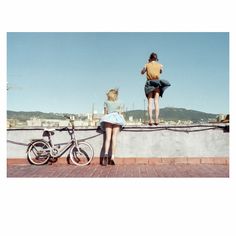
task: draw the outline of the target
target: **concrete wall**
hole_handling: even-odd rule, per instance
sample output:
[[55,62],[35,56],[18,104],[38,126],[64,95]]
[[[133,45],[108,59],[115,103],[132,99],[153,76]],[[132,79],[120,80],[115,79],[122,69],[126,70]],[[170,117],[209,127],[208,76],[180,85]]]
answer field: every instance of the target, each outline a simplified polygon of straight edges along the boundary
[[[158,128],[140,127],[127,127],[118,135],[117,152],[117,157],[122,157],[126,158],[133,157],[142,157],[155,158],[162,157],[166,158],[181,157],[202,157],[229,157],[229,133],[224,131],[225,124],[220,126],[214,125],[210,126],[206,125],[197,127],[193,126],[182,127],[174,126],[158,126]],[[29,143],[31,139],[40,138],[42,137],[42,130],[35,130],[30,129],[26,130],[7,130],[7,158],[26,158],[26,148],[25,144]],[[95,157],[99,157],[103,151],[104,135],[95,131],[97,130],[86,128],[75,132],[78,139],[86,139],[93,146],[95,153]],[[53,141],[56,143],[64,143],[70,139],[66,131],[62,132],[57,132],[53,137]],[[17,143],[11,143],[12,141]]]

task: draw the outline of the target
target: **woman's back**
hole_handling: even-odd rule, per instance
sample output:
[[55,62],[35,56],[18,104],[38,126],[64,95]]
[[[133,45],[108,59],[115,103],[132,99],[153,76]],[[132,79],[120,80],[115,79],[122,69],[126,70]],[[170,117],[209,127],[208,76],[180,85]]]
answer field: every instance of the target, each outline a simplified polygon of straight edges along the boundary
[[146,72],[147,78],[148,80],[152,80],[159,79],[160,78],[161,68],[161,64],[155,61],[152,61],[147,64],[146,65]]
[[109,100],[105,102],[105,107],[107,108],[107,112],[109,113],[116,112],[120,112],[121,110],[121,104],[118,100],[114,101],[109,101]]

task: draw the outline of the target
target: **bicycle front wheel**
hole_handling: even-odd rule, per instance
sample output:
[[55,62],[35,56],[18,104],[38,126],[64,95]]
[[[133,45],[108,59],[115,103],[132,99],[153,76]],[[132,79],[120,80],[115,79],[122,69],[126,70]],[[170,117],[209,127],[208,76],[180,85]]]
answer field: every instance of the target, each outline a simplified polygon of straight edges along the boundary
[[38,165],[42,165],[46,164],[49,160],[50,156],[50,148],[48,143],[44,141],[39,140],[34,142],[29,146],[27,153],[27,156],[28,160],[31,164]]
[[70,158],[73,164],[80,166],[84,166],[89,164],[92,160],[94,156],[94,151],[92,147],[89,143],[83,142],[79,142],[79,143],[71,148],[70,153]]

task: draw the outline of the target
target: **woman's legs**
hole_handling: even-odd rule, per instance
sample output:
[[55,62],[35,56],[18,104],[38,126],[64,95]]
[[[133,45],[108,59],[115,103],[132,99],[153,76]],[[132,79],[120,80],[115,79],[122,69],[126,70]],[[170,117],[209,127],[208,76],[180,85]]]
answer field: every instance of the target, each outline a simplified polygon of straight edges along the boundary
[[149,124],[151,124],[153,122],[152,117],[152,99],[153,95],[152,97],[153,93],[151,91],[148,95],[147,100],[148,98],[148,108],[149,120]]
[[103,158],[102,159],[102,165],[105,166],[108,164],[108,154],[110,146],[111,139],[112,129],[112,124],[108,123],[105,123],[105,130],[106,134],[105,139],[105,154]]
[[[105,166],[108,164],[115,165],[114,159],[116,150],[117,136],[120,130],[120,126],[118,125],[113,125],[109,123],[106,123],[105,126],[106,137],[105,140],[105,155],[102,161],[102,165],[106,165]],[[112,140],[112,156],[110,161],[108,163],[108,153],[110,148],[110,144]]]
[[159,122],[158,117],[159,119],[159,95],[160,89],[158,88],[155,92],[154,98],[155,112],[155,123],[158,124]]
[[150,125],[153,121],[152,116],[152,100],[154,96],[155,113],[155,123],[158,123],[159,122],[158,117],[159,119],[159,97],[160,89],[158,88],[152,92],[151,91],[148,95],[148,107],[149,121]]
[[112,136],[112,155],[111,159],[114,160],[115,155],[116,151],[117,135],[118,134],[120,130],[120,126],[118,125],[113,125]]
[[105,143],[105,155],[107,155],[109,151],[111,139],[112,133],[112,124],[108,123],[105,123],[105,130],[106,134]]

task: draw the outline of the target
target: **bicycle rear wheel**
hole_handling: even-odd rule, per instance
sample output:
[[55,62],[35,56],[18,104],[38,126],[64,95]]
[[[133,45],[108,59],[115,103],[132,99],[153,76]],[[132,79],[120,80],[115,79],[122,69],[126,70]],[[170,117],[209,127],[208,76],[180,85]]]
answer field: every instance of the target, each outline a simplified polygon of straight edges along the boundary
[[70,151],[70,158],[73,164],[80,166],[84,166],[89,164],[92,160],[94,156],[94,151],[92,147],[89,143],[85,142],[80,142],[76,145],[78,146],[73,146]]
[[48,143],[42,140],[40,140],[33,142],[29,147],[27,152],[27,156],[28,160],[31,164],[38,165],[42,165],[46,164],[49,160],[50,156],[50,147]]

